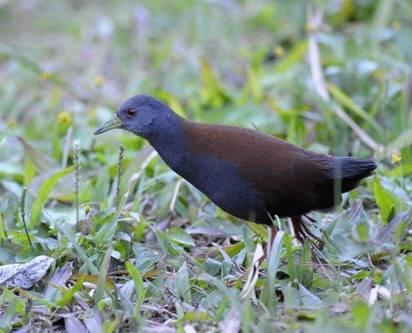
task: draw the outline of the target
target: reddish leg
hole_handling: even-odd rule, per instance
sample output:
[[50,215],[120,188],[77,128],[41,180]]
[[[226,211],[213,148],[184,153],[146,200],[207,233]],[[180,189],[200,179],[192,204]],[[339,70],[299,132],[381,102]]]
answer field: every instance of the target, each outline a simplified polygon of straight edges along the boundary
[[[293,216],[295,217],[291,217],[291,219],[296,239],[297,238],[303,245],[306,238],[309,238],[313,243],[319,250],[323,250],[322,249],[324,245],[324,241],[312,233],[303,221],[301,216]],[[313,242],[313,239],[317,241],[317,243]],[[313,221],[313,219],[309,218],[310,221]]]

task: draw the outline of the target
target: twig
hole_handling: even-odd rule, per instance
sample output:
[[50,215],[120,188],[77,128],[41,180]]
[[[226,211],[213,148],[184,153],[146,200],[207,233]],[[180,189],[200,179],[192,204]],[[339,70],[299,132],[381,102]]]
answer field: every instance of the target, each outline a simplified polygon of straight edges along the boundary
[[179,192],[182,182],[180,179],[176,184],[172,197],[169,208],[169,211],[174,213],[175,211],[175,206]]
[[317,29],[321,26],[323,18],[323,11],[320,9],[315,9],[309,6],[307,11],[308,21],[308,40],[309,44],[308,51],[308,58],[315,90],[322,99],[330,104],[332,109],[338,117],[344,121],[355,133],[363,143],[372,149],[378,152],[383,152],[384,148],[381,144],[377,143],[373,138],[360,127],[356,123],[344,110],[334,103],[331,100],[327,87],[321,64],[317,33]]

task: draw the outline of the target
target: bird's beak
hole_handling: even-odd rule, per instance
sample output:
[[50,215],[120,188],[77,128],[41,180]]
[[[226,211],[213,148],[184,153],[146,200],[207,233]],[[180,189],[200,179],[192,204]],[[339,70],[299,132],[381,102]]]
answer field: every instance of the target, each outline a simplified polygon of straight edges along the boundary
[[122,123],[119,117],[115,114],[114,113],[114,117],[103,125],[103,126],[96,130],[94,134],[97,135],[113,129],[118,128],[122,125]]

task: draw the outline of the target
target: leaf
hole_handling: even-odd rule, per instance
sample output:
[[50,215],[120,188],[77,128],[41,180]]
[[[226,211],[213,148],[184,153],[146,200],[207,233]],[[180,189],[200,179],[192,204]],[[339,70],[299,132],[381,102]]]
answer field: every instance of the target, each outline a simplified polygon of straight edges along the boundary
[[192,247],[196,246],[191,236],[181,228],[172,228],[168,230],[168,235],[173,241],[186,247]]
[[102,225],[96,233],[95,235],[95,239],[98,244],[104,246],[106,246],[111,243],[116,231],[117,225],[117,220],[112,217],[111,221]]
[[264,288],[262,292],[263,300],[264,304],[270,309],[274,309],[276,302],[275,287],[276,275],[280,260],[283,241],[284,231],[278,231],[272,244],[271,243],[270,251],[267,255],[267,259],[268,263],[267,268],[267,279]]
[[59,292],[57,288],[55,287],[64,287],[67,282],[71,276],[73,268],[73,263],[71,262],[67,262],[64,266],[57,269],[52,276],[50,280],[47,288],[45,292],[43,297],[49,301],[53,302],[56,298],[56,296]]
[[89,258],[86,253],[81,246],[77,243],[75,238],[72,232],[68,229],[66,224],[61,225],[57,224],[54,225],[64,234],[64,235],[72,244],[76,251],[79,256],[87,266],[90,273],[94,274],[98,274],[99,272],[98,270],[93,263]]
[[250,296],[254,290],[259,274],[259,269],[260,261],[263,257],[264,256],[264,252],[262,247],[261,244],[257,244],[251,264],[249,270],[246,282],[243,286],[241,294],[241,299],[243,300],[250,297]]
[[98,278],[98,283],[97,285],[95,299],[96,297],[96,303],[103,299],[106,282],[107,274],[109,269],[111,258],[112,250],[112,246],[110,245],[107,249],[103,258],[100,268]]
[[45,276],[50,266],[54,261],[54,259],[46,256],[39,256],[26,263],[22,264],[13,264],[5,265],[0,267],[0,285],[6,286],[10,288],[17,288],[28,289],[30,288],[39,281]]
[[86,333],[88,332],[86,328],[81,321],[77,318],[75,316],[73,313],[71,313],[65,318],[64,323],[65,321],[65,328],[67,333]]
[[366,327],[369,320],[370,312],[369,308],[367,304],[362,302],[357,302],[352,308],[352,315],[353,313],[354,322],[358,328],[363,329]]
[[304,285],[300,284],[299,285],[299,289],[300,297],[299,299],[301,303],[304,308],[317,308],[321,306],[322,304],[318,296],[317,296],[308,290]]
[[384,244],[385,242],[389,241],[395,230],[397,226],[403,222],[408,220],[409,217],[412,213],[412,208],[407,211],[396,215],[384,228],[379,231],[376,237],[376,241],[380,243],[380,244]]
[[201,92],[201,96],[205,103],[210,104],[214,107],[221,107],[225,101],[231,100],[227,93],[220,81],[217,75],[215,75],[211,66],[206,59],[202,58],[200,60],[201,74],[203,86]]
[[297,265],[297,276],[299,281],[304,285],[309,285],[311,284],[313,280],[313,276],[312,257],[310,246],[308,241],[306,240],[303,245],[303,249],[300,260],[299,265]]
[[202,321],[208,321],[213,319],[207,314],[209,313],[202,311],[191,311],[184,313],[184,315],[180,318],[178,320],[179,324],[181,322],[191,321],[195,322]]
[[397,201],[393,194],[387,191],[381,184],[379,180],[376,177],[373,184],[373,192],[383,220],[386,224],[390,218],[393,214],[397,203]]
[[283,57],[281,61],[278,62],[274,71],[277,74],[281,74],[287,72],[291,67],[297,63],[301,62],[301,61],[305,56],[307,51],[308,45],[308,44],[307,40],[303,40],[298,42],[297,42],[293,48],[288,52],[286,56]]
[[248,87],[253,97],[257,102],[261,101],[262,98],[264,93],[256,74],[252,69],[249,69],[247,75],[248,73]]
[[155,234],[158,242],[163,251],[171,255],[175,256],[179,255],[180,251],[177,245],[173,244],[171,240],[166,233],[163,232],[159,230],[155,230]]
[[62,308],[64,307],[71,302],[76,293],[83,287],[84,279],[85,278],[80,278],[80,280],[75,283],[74,286],[67,290],[57,302],[57,306],[58,305]]
[[191,304],[192,302],[191,289],[190,285],[188,268],[186,262],[180,267],[180,268],[177,273],[175,284],[176,294],[177,298],[178,297],[186,303]]
[[135,320],[140,323],[140,309],[145,297],[145,291],[144,286],[143,279],[138,269],[130,262],[126,262],[126,267],[134,282],[135,289],[136,293],[136,299],[134,313]]
[[83,321],[89,332],[103,332],[102,325],[102,320],[101,315],[98,311],[94,310],[90,315],[83,319]]
[[[97,275],[76,274],[75,274],[73,274],[71,278],[75,281],[85,280],[83,281],[86,282],[97,285],[98,284],[99,276]],[[112,280],[111,281],[110,277],[106,277],[105,284],[105,288],[108,289],[115,290],[116,287]]]
[[16,317],[16,314],[21,315],[25,312],[21,313],[21,309],[22,307],[24,312],[25,305],[24,302],[11,291],[7,289],[3,289],[0,298],[0,304],[3,310],[0,316],[0,332],[12,332],[12,325]]
[[406,177],[412,174],[412,163],[402,163],[397,166],[397,167],[393,169],[388,172],[388,176],[391,178],[404,177]]
[[73,171],[73,167],[69,167],[62,170],[56,172],[46,181],[41,185],[38,192],[35,197],[35,200],[32,207],[31,212],[30,221],[28,225],[28,229],[33,229],[39,222],[40,215],[42,210],[48,199],[50,193],[53,188],[61,178]]

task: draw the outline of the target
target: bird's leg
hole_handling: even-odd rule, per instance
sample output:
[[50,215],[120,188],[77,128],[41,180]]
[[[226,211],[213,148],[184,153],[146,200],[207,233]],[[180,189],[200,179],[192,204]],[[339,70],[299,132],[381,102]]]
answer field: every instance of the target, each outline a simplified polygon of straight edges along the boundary
[[[291,218],[291,219],[296,239],[297,238],[303,245],[306,237],[307,238],[308,237],[316,240],[317,244],[313,242],[314,245],[321,251],[324,245],[324,241],[312,233],[303,221],[301,216],[295,216]],[[311,218],[308,219],[312,222],[315,221]]]
[[308,219],[311,223],[317,223],[315,222],[317,221],[308,215],[307,214],[303,215],[303,216]]
[[303,222],[300,216],[295,216],[291,217],[291,220],[296,239],[303,245],[304,241],[307,236],[302,227]]
[[[312,233],[310,230],[302,220],[302,226],[306,234],[311,237],[317,241],[317,244],[314,245],[320,250],[322,250],[324,246],[325,242],[320,238]],[[308,219],[312,222],[315,221],[311,218]],[[305,217],[309,218],[306,216],[305,216]]]

